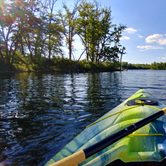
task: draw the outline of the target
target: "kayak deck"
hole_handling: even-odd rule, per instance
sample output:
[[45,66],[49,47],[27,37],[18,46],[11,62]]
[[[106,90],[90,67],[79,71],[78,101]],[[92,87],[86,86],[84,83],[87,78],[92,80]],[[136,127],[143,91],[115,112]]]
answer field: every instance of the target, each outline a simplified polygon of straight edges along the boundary
[[165,166],[166,164],[166,160],[161,161],[161,162],[152,161],[146,162],[133,162],[125,163],[121,160],[119,159],[115,161],[114,161],[106,166]]
[[[89,165],[94,166],[99,165],[118,164],[115,162],[121,162],[125,164],[139,163],[157,162],[161,163],[164,159],[166,155],[166,120],[165,116],[163,116],[152,122],[137,130],[131,134],[121,139],[115,143],[95,154],[87,159],[79,165]],[[141,89],[135,93],[135,94],[115,108],[107,113],[94,123],[90,125],[74,139],[50,160],[45,164],[47,165],[51,164],[64,158],[80,150],[88,147],[121,130],[137,122],[142,119],[151,115],[155,113],[159,110],[166,107],[164,104],[157,100],[158,105],[153,106],[143,105],[145,106],[140,105],[128,106],[127,102],[133,99],[144,98],[153,99],[155,98],[145,90]]]

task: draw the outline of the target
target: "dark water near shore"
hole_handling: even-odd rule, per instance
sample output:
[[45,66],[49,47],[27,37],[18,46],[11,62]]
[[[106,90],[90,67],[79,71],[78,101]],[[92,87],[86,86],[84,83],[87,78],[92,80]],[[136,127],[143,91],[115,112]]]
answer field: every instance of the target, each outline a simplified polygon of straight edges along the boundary
[[90,73],[68,74],[56,74],[28,73],[4,74],[0,74],[0,165],[39,165],[39,166],[43,165],[71,140],[83,130],[86,126],[94,121],[105,113],[119,104],[141,88],[145,88],[152,94],[166,104],[166,71],[138,70],[129,70],[129,71],[105,73]]

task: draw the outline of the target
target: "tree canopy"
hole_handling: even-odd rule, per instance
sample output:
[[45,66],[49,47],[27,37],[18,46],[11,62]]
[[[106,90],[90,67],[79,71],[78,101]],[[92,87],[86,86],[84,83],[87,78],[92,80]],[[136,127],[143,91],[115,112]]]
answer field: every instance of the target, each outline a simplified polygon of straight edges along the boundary
[[112,23],[111,11],[110,7],[102,7],[96,2],[88,2],[84,0],[75,2],[74,8],[71,10],[65,2],[59,10],[55,10],[57,0],[10,0],[6,1],[2,0],[0,2],[0,62],[1,66],[5,66],[12,67],[13,63],[19,63],[27,65],[32,64],[41,64],[43,59],[50,60],[56,57],[60,57],[64,58],[65,56],[63,49],[66,43],[69,53],[68,58],[71,60],[74,53],[74,36],[77,35],[82,43],[84,47],[87,61],[100,63],[108,61],[113,62],[118,60],[120,51],[122,47],[120,43],[120,39],[122,32],[126,27],[123,25],[116,25]]

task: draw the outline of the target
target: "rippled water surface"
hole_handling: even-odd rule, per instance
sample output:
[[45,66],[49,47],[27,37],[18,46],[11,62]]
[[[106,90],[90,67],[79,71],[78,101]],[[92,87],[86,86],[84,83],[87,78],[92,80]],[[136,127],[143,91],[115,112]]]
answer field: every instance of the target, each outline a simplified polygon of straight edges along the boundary
[[63,74],[24,73],[8,74],[0,74],[0,165],[43,165],[70,141],[83,130],[86,126],[94,121],[129,97],[140,88],[145,88],[152,94],[166,104],[166,71],[138,70],[131,70],[127,71],[119,72],[95,73]]

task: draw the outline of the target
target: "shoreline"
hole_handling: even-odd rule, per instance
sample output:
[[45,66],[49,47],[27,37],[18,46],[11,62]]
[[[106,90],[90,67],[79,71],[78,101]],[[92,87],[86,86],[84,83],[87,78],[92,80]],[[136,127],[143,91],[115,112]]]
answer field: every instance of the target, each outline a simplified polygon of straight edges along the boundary
[[[71,71],[67,70],[69,71],[58,70],[60,71],[56,70],[42,70],[30,71],[32,70],[28,71],[19,70],[11,71],[0,71],[1,74],[10,73],[33,73],[31,72],[36,73],[95,73],[106,72],[110,72],[119,71],[121,70],[116,69],[117,70],[91,70],[87,71],[83,70]],[[126,70],[122,70],[121,71],[125,71]]]

